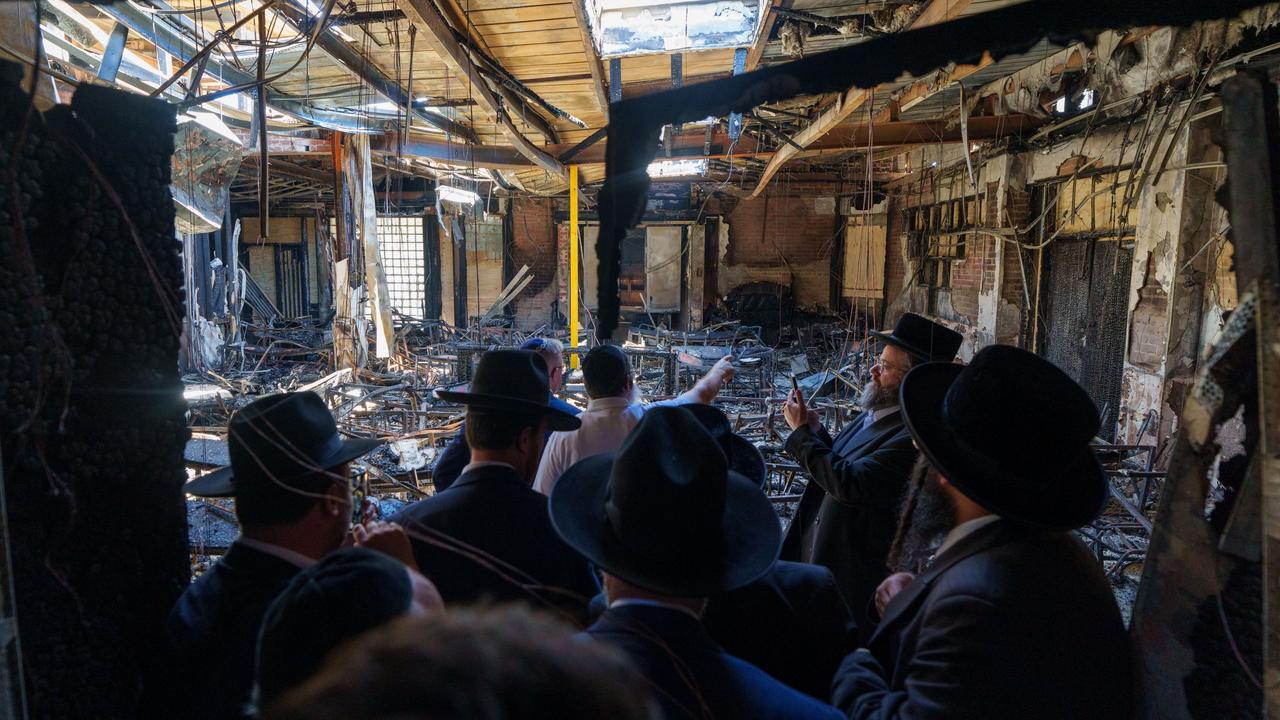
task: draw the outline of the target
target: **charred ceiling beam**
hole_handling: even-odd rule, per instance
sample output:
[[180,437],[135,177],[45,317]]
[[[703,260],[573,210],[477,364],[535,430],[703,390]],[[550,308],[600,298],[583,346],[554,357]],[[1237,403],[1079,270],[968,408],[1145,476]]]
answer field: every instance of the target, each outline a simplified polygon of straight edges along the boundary
[[996,59],[1027,51],[1046,37],[1059,45],[1093,40],[1101,30],[1150,25],[1185,26],[1200,20],[1228,18],[1261,4],[1258,0],[1223,0],[1209,5],[1198,0],[1072,0],[1035,0],[921,29],[889,35],[757,71],[615,104],[608,132],[606,180],[598,196],[601,227],[597,243],[599,303],[597,335],[609,340],[618,326],[619,300],[617,295],[621,241],[643,212],[649,179],[645,169],[656,155],[658,132],[663,125],[750,110],[760,104],[845,90],[850,87],[873,87],[908,73],[918,76],[951,63],[977,63],[986,51]]
[[[185,26],[180,28],[169,24],[170,20],[180,23],[186,19],[181,16],[158,17],[145,15],[130,4],[120,3],[96,5],[97,9],[125,25],[133,32],[180,61],[190,58],[201,44],[194,38],[194,30]],[[268,86],[267,101],[270,106],[282,113],[326,128],[347,131],[366,131],[370,129],[371,122],[354,115],[316,106],[301,98],[292,98],[273,91]],[[464,126],[424,111],[415,114],[429,124],[447,132],[453,132],[459,138],[474,142],[474,134]],[[218,75],[225,82],[238,85],[254,82],[255,76],[216,60],[210,60]],[[168,5],[157,3],[163,9],[168,9]],[[376,120],[371,124],[375,130],[378,124]]]
[[334,17],[331,22],[331,26],[366,25],[384,22],[393,22],[405,19],[403,11],[398,9],[377,11],[360,11]]
[[[345,69],[366,83],[377,93],[401,108],[410,103],[406,90],[395,80],[386,75],[368,58],[361,54],[336,35],[326,30],[320,34],[315,44]],[[478,139],[473,130],[465,125],[436,114],[414,107],[413,114],[419,119],[428,124],[469,143],[477,143]],[[287,0],[274,6],[287,20],[304,32],[310,31],[309,13],[306,9],[296,4],[297,0]]]
[[990,54],[986,52],[978,63],[957,65],[948,70],[941,71],[933,76],[919,80],[896,94],[891,100],[875,117],[874,122],[886,122],[898,119],[900,113],[947,89],[951,85],[964,79],[991,65],[994,61]]
[[[794,136],[791,143],[782,147],[766,167],[752,193],[753,197],[759,195],[779,168],[794,157],[796,153],[807,147],[840,124],[867,101],[873,95],[874,90],[851,86],[838,96],[835,104],[825,110],[807,127]],[[970,5],[970,0],[933,0],[912,23],[909,29],[918,29],[953,20]]]
[[523,155],[548,172],[564,176],[565,168],[558,160],[535,145],[516,128],[501,102],[488,85],[486,79],[469,55],[468,49],[457,41],[452,28],[431,0],[397,0],[412,23],[422,31],[427,42],[451,72],[470,82],[479,107],[492,118],[508,141]]
[[[480,71],[491,77],[497,86],[510,90],[531,101],[553,116],[566,120],[581,128],[586,128],[586,123],[568,112],[548,102],[502,66],[500,62],[478,47],[459,31],[451,28],[456,41],[470,52],[474,61],[478,61]],[[558,133],[538,115],[524,117],[527,121],[546,137],[549,142],[558,142]]]
[[[877,123],[873,128],[865,124],[843,127],[806,149],[800,157],[815,159],[845,155],[851,152],[864,151],[873,139],[877,150],[889,147],[902,148],[929,144],[962,142],[960,128],[943,120]],[[512,148],[501,146],[460,145],[422,134],[409,134],[403,147],[404,155],[428,158],[452,164],[503,170],[530,169],[535,164]],[[689,133],[672,137],[673,159],[745,159],[770,156],[772,149],[759,146],[750,136],[744,135],[735,143],[721,126],[711,131],[709,143],[707,133]],[[1038,127],[1044,121],[1025,115],[971,117],[968,136],[972,140],[992,140],[1022,136]],[[587,165],[605,163],[607,151],[601,139],[606,135],[603,129],[580,143],[543,146],[546,151],[556,155],[561,162]],[[394,134],[372,139],[374,152],[395,152],[397,146]],[[290,153],[286,147],[272,148],[274,154],[314,154],[304,144],[301,151]]]

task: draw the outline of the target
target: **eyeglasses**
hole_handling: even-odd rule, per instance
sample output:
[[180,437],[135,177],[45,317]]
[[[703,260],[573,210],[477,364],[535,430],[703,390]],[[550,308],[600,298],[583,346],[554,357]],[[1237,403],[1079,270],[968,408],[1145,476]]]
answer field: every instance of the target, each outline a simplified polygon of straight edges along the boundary
[[877,362],[883,370],[890,370],[905,374],[909,369],[892,364],[880,357]]

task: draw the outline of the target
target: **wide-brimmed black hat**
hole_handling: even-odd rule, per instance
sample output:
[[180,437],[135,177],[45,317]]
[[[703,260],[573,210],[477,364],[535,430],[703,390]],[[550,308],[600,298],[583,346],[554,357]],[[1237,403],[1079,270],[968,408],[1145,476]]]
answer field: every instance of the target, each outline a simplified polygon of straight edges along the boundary
[[905,313],[897,322],[892,332],[888,333],[876,330],[869,331],[871,335],[906,352],[919,362],[951,362],[959,349],[963,339],[961,334],[945,326],[914,313]]
[[717,443],[727,457],[730,469],[744,476],[763,488],[767,477],[767,467],[763,456],[756,446],[746,439],[732,431],[731,423],[725,413],[712,406],[699,404],[690,404],[682,406],[694,415]]
[[558,534],[570,545],[604,571],[653,592],[680,597],[702,597],[747,585],[767,572],[778,556],[781,536],[778,518],[757,483],[729,469],[724,452],[691,412],[680,407],[656,407],[647,411],[617,452],[588,457],[569,468],[556,483],[550,497],[550,515]]
[[1099,515],[1109,495],[1106,476],[1090,445],[1100,426],[1098,409],[1084,390],[1058,367],[1030,352],[1010,346],[994,345],[979,351],[967,367],[951,363],[928,363],[915,367],[904,377],[899,394],[904,420],[915,442],[933,466],[966,496],[1001,517],[1060,530],[1073,529],[1088,524]]
[[539,355],[531,351],[503,349],[485,352],[478,363],[468,391],[435,390],[435,395],[441,399],[474,408],[542,416],[547,419],[549,429],[555,431],[577,430],[582,424],[576,416],[549,406],[549,378],[546,363]]
[[231,465],[191,480],[184,488],[186,494],[209,497],[230,497],[249,484],[278,483],[307,492],[320,491],[316,479],[317,471],[330,469],[368,453],[383,442],[375,439],[344,439],[338,432],[334,418],[319,396],[313,392],[294,392],[264,396],[235,412],[228,425],[228,451]]

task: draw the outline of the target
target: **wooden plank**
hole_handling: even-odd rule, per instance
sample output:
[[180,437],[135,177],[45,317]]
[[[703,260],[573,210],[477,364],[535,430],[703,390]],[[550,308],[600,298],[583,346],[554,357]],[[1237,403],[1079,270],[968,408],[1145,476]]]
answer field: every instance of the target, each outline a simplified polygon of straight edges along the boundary
[[[567,28],[551,27],[540,30],[532,30],[497,32],[485,32],[489,48],[496,48],[531,45],[542,46],[549,44],[576,43],[580,42],[580,34],[576,28],[571,27]],[[554,23],[561,23],[561,20],[548,21]]]
[[758,67],[769,41],[769,36],[777,17],[773,9],[783,4],[783,0],[771,0],[763,18],[755,39],[748,51],[746,62],[745,71],[749,72],[754,70]]
[[480,29],[495,24],[507,24],[519,21],[537,21],[564,18],[575,18],[571,8],[566,2],[545,5],[520,8],[518,17],[513,10],[500,9],[479,11],[473,10],[467,13],[468,20]]
[[[758,196],[778,170],[801,150],[834,128],[872,97],[873,91],[851,87],[839,96],[835,104],[820,114],[811,125],[792,138],[794,144],[783,145],[762,171],[761,177],[752,193],[752,197]],[[932,0],[907,30],[913,30],[953,19],[967,7],[971,0]]]
[[[486,24],[477,24],[477,28],[488,38],[508,34],[515,35],[536,34],[549,30],[576,29],[576,20],[571,16],[531,20],[513,20],[507,17],[505,21]],[[502,43],[495,42],[490,45],[495,46]]]
[[564,169],[558,160],[539,149],[514,127],[510,118],[498,112],[499,102],[464,49],[455,40],[447,23],[430,0],[399,0],[398,4],[410,20],[422,33],[426,42],[450,69],[469,80],[478,105],[487,116],[495,119],[500,125],[503,135],[524,155],[544,169],[557,175],[564,175]]
[[554,6],[568,4],[563,2],[553,3],[545,2],[545,0],[466,0],[465,10],[468,15],[476,12],[487,11],[504,11],[510,13],[518,10],[522,11],[530,8]]
[[585,9],[584,0],[570,0],[575,17],[581,45],[588,64],[588,68],[592,78],[592,89],[595,96],[596,105],[607,120],[608,115],[609,97],[605,80],[605,74],[600,57],[591,36],[589,19]]
[[505,68],[507,59],[528,58],[536,58],[553,62],[563,61],[567,62],[581,58],[582,50],[577,40],[570,42],[520,44],[503,46],[493,48],[490,55],[496,59],[503,62]]

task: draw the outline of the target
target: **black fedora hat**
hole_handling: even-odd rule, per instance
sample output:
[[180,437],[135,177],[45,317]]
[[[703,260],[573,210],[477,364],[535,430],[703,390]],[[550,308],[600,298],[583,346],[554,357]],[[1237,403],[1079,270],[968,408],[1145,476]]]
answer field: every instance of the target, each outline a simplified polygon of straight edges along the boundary
[[1034,354],[1012,346],[992,345],[978,352],[968,366],[946,363],[927,363],[913,368],[902,381],[900,400],[905,423],[920,449],[935,468],[964,495],[1001,517],[1065,531],[1086,525],[1099,515],[1109,495],[1106,476],[1090,445],[1100,426],[1098,409],[1084,390],[1058,367]]
[[920,362],[951,362],[960,348],[963,338],[961,334],[941,324],[914,313],[905,313],[898,320],[892,332],[887,333],[879,330],[870,331],[871,335],[906,352]]
[[[277,483],[288,485],[301,478],[314,478],[316,471],[330,469],[367,453],[383,443],[375,439],[343,439],[329,410],[319,396],[312,392],[291,392],[260,397],[234,413],[228,425],[228,448],[231,465],[191,480],[184,488],[186,494],[209,497],[235,496],[237,487],[246,487],[250,484]],[[318,490],[313,487],[297,487],[305,491]]]
[[555,485],[549,501],[552,521],[563,540],[607,573],[649,590],[677,597],[701,597],[741,587],[761,577],[773,565],[780,549],[781,534],[778,519],[758,484],[729,469],[724,453],[692,413],[680,407],[655,407],[647,412],[616,452],[587,457],[567,470]]
[[480,359],[468,391],[435,390],[436,397],[472,408],[522,413],[547,417],[549,429],[555,431],[577,430],[582,422],[574,415],[549,406],[549,378],[546,363],[537,353],[525,350],[500,349],[485,352]]
[[763,456],[757,447],[746,439],[734,433],[728,418],[722,411],[712,406],[700,404],[682,405],[699,421],[721,448],[727,457],[730,469],[742,475],[763,488],[767,477],[767,467]]

